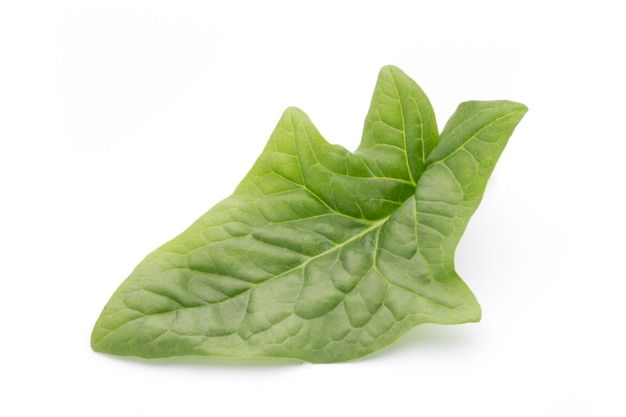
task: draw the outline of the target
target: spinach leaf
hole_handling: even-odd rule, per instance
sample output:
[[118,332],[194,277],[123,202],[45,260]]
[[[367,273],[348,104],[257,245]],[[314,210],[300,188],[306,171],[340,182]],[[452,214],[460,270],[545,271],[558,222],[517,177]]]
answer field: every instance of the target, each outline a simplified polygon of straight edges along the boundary
[[478,302],[454,269],[454,252],[462,233],[481,200],[488,179],[510,135],[527,110],[523,104],[507,101],[477,101],[462,103],[439,135],[432,106],[420,87],[397,67],[382,68],[365,122],[362,143],[354,153],[325,141],[306,115],[295,107],[286,110],[258,160],[230,197],[217,204],[180,235],[148,255],[114,293],[94,327],[91,341],[94,351],[150,358],[184,355],[212,355],[234,357],[288,357],[314,362],[337,362],[362,357],[386,346],[421,322],[448,324],[478,321],[482,315]]

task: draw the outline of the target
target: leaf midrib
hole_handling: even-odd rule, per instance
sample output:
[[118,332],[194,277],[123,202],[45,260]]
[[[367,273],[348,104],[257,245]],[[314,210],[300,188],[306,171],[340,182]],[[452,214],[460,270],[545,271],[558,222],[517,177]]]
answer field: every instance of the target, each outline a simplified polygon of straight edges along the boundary
[[[124,303],[125,308],[140,312],[141,316],[129,320],[109,331],[101,340],[107,337],[115,331],[131,323],[148,317],[175,313],[182,310],[190,310],[204,308],[208,305],[217,305],[250,292],[258,286],[287,275],[296,270],[305,268],[308,264],[329,254],[340,250],[349,244],[374,231],[381,228],[399,208],[403,204],[410,198],[414,198],[414,194],[410,195],[403,201],[397,201],[398,207],[382,218],[375,220],[370,220],[364,217],[359,218],[340,212],[333,207],[307,185],[306,177],[302,169],[302,165],[298,164],[303,182],[299,184],[282,176],[280,176],[309,193],[314,199],[336,215],[363,222],[370,223],[367,227],[340,243],[335,245],[320,253],[310,256],[303,255],[307,260],[285,271],[258,282],[249,282],[250,286],[243,291],[233,296],[228,296],[222,300],[215,302],[206,302],[202,305],[192,306],[182,306],[175,309],[146,314],[132,308]],[[405,145],[405,159],[410,181],[397,178],[381,177],[357,177],[363,180],[371,179],[376,180],[384,180],[410,184],[416,188],[417,182],[413,175],[408,158],[406,126],[403,109],[401,104],[403,129],[402,133]],[[391,282],[385,279],[388,285],[396,286],[413,294],[412,290]],[[296,121],[294,115],[290,115],[290,120],[294,133],[296,129]],[[182,269],[203,273],[209,272],[186,267]],[[165,294],[157,294],[165,297],[180,305],[177,301]],[[317,163],[324,166],[317,158],[316,152],[312,151]],[[299,159],[298,153],[299,146],[296,140],[296,155]],[[377,267],[374,253],[372,267]],[[399,97],[399,92],[394,81],[394,88]],[[224,275],[228,277],[240,280],[240,278]],[[430,165],[426,163],[424,170]],[[376,241],[378,246],[378,237]],[[426,159],[426,155],[422,156]],[[280,247],[286,249],[290,248]]]
[[[437,160],[427,161],[430,163],[440,162],[442,163],[449,159],[458,152],[466,147],[468,143],[475,139],[481,140],[477,136],[485,130],[491,127],[504,119],[512,116],[517,113],[522,113],[526,111],[522,109],[517,109],[504,114],[496,118],[492,121],[484,125],[460,144],[453,150],[446,155]],[[465,125],[469,124],[472,120],[478,117],[480,113],[487,111],[494,110],[491,108],[486,108],[481,110],[474,115],[457,126],[448,133],[444,130],[443,134],[447,133],[447,136],[453,135],[457,131]]]
[[[129,324],[139,320],[154,316],[171,314],[183,310],[190,310],[204,308],[208,305],[216,305],[232,299],[250,292],[258,286],[271,281],[277,279],[301,268],[306,268],[306,265],[315,260],[319,259],[328,254],[341,249],[350,243],[364,236],[380,227],[390,218],[393,213],[388,216],[373,222],[370,225],[348,239],[318,254],[309,257],[303,262],[291,268],[260,282],[250,283],[250,287],[235,295],[216,302],[205,302],[204,304],[195,306],[182,306],[179,308],[147,314],[133,308],[124,303],[125,308],[139,312],[141,316],[131,319],[112,329],[99,340],[103,340],[112,333]],[[177,301],[165,294],[158,293],[152,290],[153,293],[170,299],[180,305]],[[208,273],[210,272],[189,268],[175,268],[178,269],[186,269],[192,271],[203,273]],[[240,279],[240,278],[224,275],[231,278]]]

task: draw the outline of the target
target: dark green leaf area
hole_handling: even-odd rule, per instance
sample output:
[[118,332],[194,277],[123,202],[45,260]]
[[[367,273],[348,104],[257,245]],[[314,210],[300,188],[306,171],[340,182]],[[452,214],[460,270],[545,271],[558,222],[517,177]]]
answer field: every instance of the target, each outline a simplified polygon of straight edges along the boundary
[[92,345],[95,350],[124,356],[161,357],[188,355],[212,355],[234,357],[288,357],[314,362],[334,362],[362,357],[386,346],[420,323],[461,323],[480,320],[481,311],[476,299],[454,270],[454,251],[483,194],[488,179],[511,133],[527,109],[521,104],[506,101],[462,103],[439,136],[432,107],[422,90],[398,68],[386,67],[381,71],[365,122],[362,143],[354,153],[326,141],[303,112],[291,107],[284,113],[260,157],[232,195],[216,205],[181,234],[146,257],[116,291],[93,328]]

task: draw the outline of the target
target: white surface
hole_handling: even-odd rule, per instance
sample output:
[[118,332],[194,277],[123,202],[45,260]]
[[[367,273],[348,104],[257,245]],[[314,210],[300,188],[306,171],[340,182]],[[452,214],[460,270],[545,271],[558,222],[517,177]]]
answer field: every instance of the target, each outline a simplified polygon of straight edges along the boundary
[[[427,1],[312,2],[7,1],[0,4],[0,254],[2,261],[0,415],[128,416],[259,415],[588,416],[623,416],[626,366],[624,334],[624,163],[625,31],[618,1],[577,2]],[[182,230],[217,201],[227,196],[255,160],[285,107],[295,104],[306,111],[329,141],[355,149],[379,67],[395,63],[419,83],[432,100],[441,128],[458,103],[470,99],[512,99],[531,108],[512,138],[495,171],[482,204],[456,252],[459,272],[476,294],[484,310],[482,323],[447,327],[421,326],[390,348],[365,359],[345,364],[312,365],[283,361],[176,360],[151,362],[119,359],[93,353],[88,345],[91,327],[114,289],[147,253]]]

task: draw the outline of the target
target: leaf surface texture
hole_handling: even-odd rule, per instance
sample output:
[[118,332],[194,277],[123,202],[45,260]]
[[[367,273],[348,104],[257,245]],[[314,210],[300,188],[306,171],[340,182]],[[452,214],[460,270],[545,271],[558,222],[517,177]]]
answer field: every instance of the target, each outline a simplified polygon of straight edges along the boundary
[[230,197],[217,204],[180,235],[148,255],[114,293],[92,330],[92,349],[117,355],[152,358],[186,355],[210,355],[234,357],[288,357],[313,362],[337,362],[361,357],[387,346],[412,327],[424,323],[454,324],[480,320],[480,305],[454,269],[454,253],[463,231],[482,198],[488,179],[513,130],[528,109],[521,104],[508,101],[478,101],[462,103],[439,135],[433,108],[421,88],[399,69],[390,65],[381,70],[365,122],[362,141],[355,153],[327,142],[302,110],[290,107],[283,114],[260,157]]

